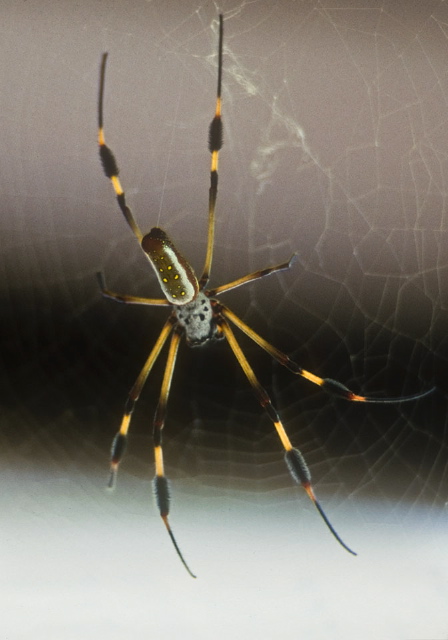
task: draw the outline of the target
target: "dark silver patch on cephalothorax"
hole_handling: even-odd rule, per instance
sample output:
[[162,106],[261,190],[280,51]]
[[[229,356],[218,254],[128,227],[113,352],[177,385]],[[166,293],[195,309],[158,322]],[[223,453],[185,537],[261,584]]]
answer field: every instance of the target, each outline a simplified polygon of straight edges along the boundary
[[211,340],[219,338],[219,334],[214,320],[211,300],[201,291],[195,300],[182,306],[174,306],[174,310],[179,324],[184,328],[187,344],[192,347],[196,346],[200,346]]

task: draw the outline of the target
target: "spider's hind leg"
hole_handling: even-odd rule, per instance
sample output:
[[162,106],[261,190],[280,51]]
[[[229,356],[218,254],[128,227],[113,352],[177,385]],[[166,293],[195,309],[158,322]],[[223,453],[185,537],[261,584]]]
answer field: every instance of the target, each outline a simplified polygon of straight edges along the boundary
[[103,106],[105,79],[107,58],[108,54],[104,53],[101,60],[99,92],[98,99],[98,141],[100,158],[103,169],[105,175],[111,182],[116,195],[118,204],[128,224],[139,241],[142,240],[143,235],[130,209],[126,203],[125,194],[119,179],[119,169],[114,155],[111,149],[107,145],[105,141],[103,122]]

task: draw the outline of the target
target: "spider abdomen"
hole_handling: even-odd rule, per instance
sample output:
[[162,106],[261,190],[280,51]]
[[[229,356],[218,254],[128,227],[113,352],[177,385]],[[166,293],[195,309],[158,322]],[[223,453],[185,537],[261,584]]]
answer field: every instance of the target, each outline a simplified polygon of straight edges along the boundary
[[176,306],[185,305],[195,300],[199,291],[199,286],[195,273],[185,258],[181,255],[165,232],[158,227],[154,227],[151,231],[142,238],[141,245],[152,265],[157,276],[163,292],[169,302]]
[[220,335],[214,320],[213,311],[211,301],[204,292],[200,292],[194,301],[180,307],[176,305],[174,310],[179,324],[184,328],[187,344],[192,347],[204,345],[207,341],[217,339]]

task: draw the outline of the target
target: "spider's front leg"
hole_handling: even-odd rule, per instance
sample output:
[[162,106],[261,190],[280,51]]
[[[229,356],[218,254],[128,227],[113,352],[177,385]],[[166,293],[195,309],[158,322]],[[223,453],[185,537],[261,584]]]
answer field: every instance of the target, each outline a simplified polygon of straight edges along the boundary
[[288,369],[293,373],[302,377],[315,384],[328,394],[348,401],[381,404],[394,404],[412,401],[425,397],[435,391],[435,386],[429,389],[412,395],[395,397],[374,397],[364,396],[356,394],[342,383],[336,380],[329,378],[322,378],[302,368],[287,355],[272,345],[258,334],[235,314],[228,308],[220,303],[220,310],[222,314],[264,350],[273,358]]
[[245,356],[223,314],[223,306],[215,301],[216,322],[221,329],[242,369],[252,387],[261,406],[266,412],[277,432],[285,451],[285,461],[294,480],[301,485],[316,508],[330,531],[339,543],[351,554],[357,555],[340,537],[330,522],[315,495],[311,482],[311,475],[302,454],[298,449],[293,447],[279,416],[271,401],[270,397],[260,383]]
[[127,436],[133,411],[148,376],[161,350],[173,328],[175,321],[174,314],[171,314],[167,320],[138,377],[130,391],[125,406],[125,410],[120,427],[113,441],[111,451],[110,476],[108,486],[112,489],[115,485],[118,468],[126,449],[127,440]]
[[167,409],[167,403],[175,364],[180,340],[182,335],[182,328],[176,327],[172,336],[160,394],[159,402],[155,413],[153,425],[154,450],[155,460],[155,469],[154,488],[156,500],[161,516],[172,542],[179,557],[189,574],[194,578],[197,578],[191,571],[184,558],[176,541],[168,520],[170,501],[169,482],[165,474],[164,469],[162,446],[162,433],[165,421]]

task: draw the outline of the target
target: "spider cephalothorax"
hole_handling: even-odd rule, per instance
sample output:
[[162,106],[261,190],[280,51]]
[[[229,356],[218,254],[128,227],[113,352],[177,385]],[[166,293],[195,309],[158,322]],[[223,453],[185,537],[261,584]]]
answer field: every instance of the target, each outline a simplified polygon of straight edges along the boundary
[[180,326],[184,327],[186,342],[191,347],[202,346],[209,341],[224,338],[216,324],[212,304],[213,301],[203,292],[199,292],[198,296],[191,302],[185,305],[172,307]]

